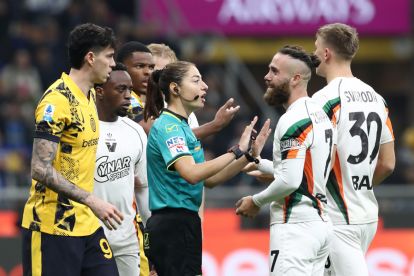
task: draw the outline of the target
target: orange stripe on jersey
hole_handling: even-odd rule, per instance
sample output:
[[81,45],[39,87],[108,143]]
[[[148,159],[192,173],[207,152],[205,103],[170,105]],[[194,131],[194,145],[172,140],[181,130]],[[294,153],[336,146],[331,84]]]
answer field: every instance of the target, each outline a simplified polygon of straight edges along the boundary
[[336,179],[338,184],[340,195],[342,199],[347,213],[348,213],[347,204],[345,200],[344,194],[344,190],[343,186],[341,169],[339,159],[338,152],[336,152],[335,163],[333,169],[335,176]]
[[313,194],[314,184],[313,170],[312,166],[312,162],[311,153],[309,149],[306,152],[305,162],[304,166],[304,170],[307,181],[308,190],[310,194]]
[[304,142],[307,136],[311,130],[312,130],[313,126],[311,123],[299,136],[299,138],[298,136],[299,141]]
[[297,155],[299,151],[298,149],[291,149],[293,150],[289,150],[287,155],[286,158],[287,159],[292,159],[296,158]]
[[393,129],[391,121],[388,115],[389,111],[387,107],[386,110],[387,116],[386,125],[387,126],[391,134],[393,139],[395,140],[394,134],[393,133]]
[[338,112],[340,108],[340,105],[336,105],[333,109],[332,113],[333,112],[332,120],[331,121],[334,127],[336,127],[337,123],[336,112]]
[[[311,153],[309,149],[306,151],[306,155],[304,167],[305,176],[307,180],[307,187],[309,192],[313,197],[314,183],[313,171],[312,158]],[[315,198],[317,201],[318,208],[320,212],[324,209],[323,208],[319,199]]]
[[[312,129],[312,124],[311,124],[298,136],[298,140],[303,143],[306,139],[307,136]],[[284,159],[294,159],[296,158],[299,151],[299,149],[290,149],[292,150],[288,150],[288,152],[285,158],[281,158]]]

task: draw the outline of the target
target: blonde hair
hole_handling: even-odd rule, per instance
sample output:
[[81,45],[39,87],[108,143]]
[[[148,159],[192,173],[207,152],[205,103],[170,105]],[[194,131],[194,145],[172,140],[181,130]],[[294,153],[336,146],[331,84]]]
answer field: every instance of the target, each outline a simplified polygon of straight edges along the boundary
[[170,63],[178,61],[177,57],[175,53],[168,45],[161,43],[162,44],[156,43],[152,43],[146,46],[150,49],[150,50],[153,56],[165,58],[168,58],[170,62]]
[[323,39],[324,43],[328,44],[337,55],[346,60],[352,60],[356,53],[359,47],[359,42],[358,33],[356,29],[348,25],[341,23],[333,23],[322,26],[318,30],[316,35]]

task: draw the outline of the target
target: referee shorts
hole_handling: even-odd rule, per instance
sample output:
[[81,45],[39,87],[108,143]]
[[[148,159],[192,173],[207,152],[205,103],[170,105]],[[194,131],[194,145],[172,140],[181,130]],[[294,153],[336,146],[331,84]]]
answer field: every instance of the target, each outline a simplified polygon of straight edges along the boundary
[[175,275],[186,276],[190,276],[201,275],[202,255],[202,241],[201,222],[198,213],[196,212],[181,208],[163,208],[163,209],[152,211],[152,216],[148,219],[144,236],[144,249],[148,258],[155,267],[158,276],[171,276]]
[[112,251],[101,227],[96,232],[91,235],[78,237],[53,235],[27,229],[23,229],[22,255],[23,275],[40,276],[72,276],[76,275],[89,276],[118,276],[118,270],[113,256]]

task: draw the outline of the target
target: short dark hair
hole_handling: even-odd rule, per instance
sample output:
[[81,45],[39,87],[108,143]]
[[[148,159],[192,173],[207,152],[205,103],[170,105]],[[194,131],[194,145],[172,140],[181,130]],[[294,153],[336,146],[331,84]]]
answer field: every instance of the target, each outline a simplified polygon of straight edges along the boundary
[[112,71],[127,71],[127,67],[122,63],[120,62],[116,62],[115,66],[113,68],[112,66]]
[[286,45],[278,51],[278,52],[282,54],[287,55],[295,59],[297,59],[305,63],[310,70],[312,71],[313,69],[318,67],[320,63],[320,60],[314,54],[310,54],[306,53],[302,47],[294,45]]
[[137,41],[131,41],[124,44],[119,48],[116,59],[117,61],[125,63],[125,60],[135,52],[144,52],[152,54],[152,53],[148,47],[142,43],[141,43]]
[[90,51],[99,52],[108,47],[115,49],[115,37],[112,29],[108,27],[103,27],[90,23],[85,23],[74,28],[70,33],[68,40],[68,53],[70,65],[72,68],[79,69],[82,67],[84,60],[85,55]]
[[356,29],[348,25],[341,23],[331,23],[323,26],[319,28],[317,32],[317,36],[321,37],[326,44],[328,44],[337,55],[346,60],[352,60],[356,53],[359,47],[359,42],[358,33]]

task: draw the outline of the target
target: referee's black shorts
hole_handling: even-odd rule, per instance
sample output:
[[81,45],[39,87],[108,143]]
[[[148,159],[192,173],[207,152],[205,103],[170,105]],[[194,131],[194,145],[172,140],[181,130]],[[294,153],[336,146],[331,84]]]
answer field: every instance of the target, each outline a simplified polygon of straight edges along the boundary
[[87,276],[118,276],[118,270],[111,250],[105,236],[101,226],[96,232],[88,236],[77,237],[54,235],[39,232],[26,229],[23,229],[22,257],[23,269],[23,275],[40,276],[72,276],[76,275]]
[[201,222],[198,213],[187,209],[169,208],[152,211],[152,216],[148,219],[144,236],[144,248],[147,256],[154,266],[156,271],[159,276],[193,276],[202,274],[201,268],[202,262],[202,241]]

